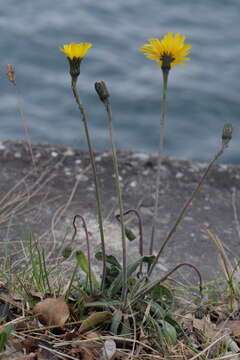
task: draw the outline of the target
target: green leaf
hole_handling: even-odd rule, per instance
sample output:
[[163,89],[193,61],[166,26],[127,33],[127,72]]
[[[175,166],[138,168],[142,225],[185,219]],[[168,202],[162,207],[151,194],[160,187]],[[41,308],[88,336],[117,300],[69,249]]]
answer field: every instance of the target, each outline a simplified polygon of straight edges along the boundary
[[81,325],[79,329],[79,332],[82,333],[97,327],[99,325],[104,323],[105,322],[110,320],[112,316],[112,314],[111,313],[107,311],[102,311],[104,312],[96,312],[90,315],[87,319],[83,320]]
[[[149,302],[151,306],[151,310],[153,311],[152,317],[156,319],[157,320],[164,319],[166,315],[166,311],[164,310],[162,306],[155,302]],[[148,303],[147,301],[146,303]]]
[[12,324],[8,324],[0,334],[0,352],[4,351],[6,344],[10,336],[12,331],[13,331],[14,327]]
[[[121,269],[121,265],[120,264],[116,258],[115,256],[111,255],[106,255],[106,262],[117,267],[119,269]],[[103,259],[103,255],[102,252],[98,252],[95,254],[95,258],[100,261],[104,260]]]
[[160,284],[160,285],[155,286],[150,293],[150,297],[156,301],[160,302],[160,303],[170,307],[173,305],[174,298],[172,292],[165,286]]
[[[127,281],[131,276],[135,271],[136,271],[140,264],[145,263],[151,264],[154,261],[155,257],[156,256],[143,256],[133,263],[128,265],[127,268]],[[113,282],[109,290],[109,296],[111,297],[116,294],[120,291],[123,285],[123,271],[121,271],[117,277]]]
[[123,315],[122,311],[118,310],[113,314],[112,323],[110,329],[110,330],[112,333],[117,335],[118,334],[118,330],[120,323],[121,325]]
[[[82,251],[76,251],[76,256],[77,262],[82,271],[88,276],[89,274],[89,266],[88,261],[85,255]],[[93,284],[97,287],[99,287],[100,286],[93,272],[91,272],[91,276]]]
[[166,342],[170,345],[176,345],[177,341],[177,336],[176,329],[170,324],[167,321],[161,320],[158,322],[161,324],[161,328],[162,334],[165,339]]

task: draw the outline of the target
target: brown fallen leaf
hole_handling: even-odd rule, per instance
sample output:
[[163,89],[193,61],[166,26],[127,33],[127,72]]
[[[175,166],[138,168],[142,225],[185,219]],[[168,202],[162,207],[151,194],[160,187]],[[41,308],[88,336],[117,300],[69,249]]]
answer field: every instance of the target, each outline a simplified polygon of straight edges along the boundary
[[34,306],[33,310],[34,314],[36,314],[38,319],[40,323],[46,326],[53,326],[55,325],[61,327],[64,325],[67,320],[69,316],[69,309],[67,304],[65,303],[64,296],[60,296],[62,297],[54,298],[48,298],[40,302]]
[[96,312],[92,314],[86,319],[83,321],[79,329],[79,332],[82,333],[86,331],[90,330],[94,328],[100,324],[102,324],[106,321],[110,319],[112,316],[113,315],[109,312],[107,311],[103,311],[101,312]]
[[229,328],[234,337],[239,339],[240,337],[240,320],[229,320],[226,325],[227,328]]

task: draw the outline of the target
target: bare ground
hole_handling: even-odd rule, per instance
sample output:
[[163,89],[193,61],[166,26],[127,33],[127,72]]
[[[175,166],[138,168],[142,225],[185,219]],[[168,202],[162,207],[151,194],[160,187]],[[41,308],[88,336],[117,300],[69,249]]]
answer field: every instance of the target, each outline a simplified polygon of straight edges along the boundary
[[[30,231],[34,232],[46,249],[49,257],[59,252],[71,239],[73,231],[72,222],[74,215],[78,213],[84,216],[88,226],[93,252],[100,250],[94,191],[88,153],[78,150],[56,145],[33,145],[33,149],[36,167],[33,166],[27,143],[8,142],[0,143],[1,189],[0,236],[1,250],[3,254],[7,246],[15,250],[16,257],[24,255],[23,245],[27,241]],[[240,166],[219,164],[214,166],[201,190],[172,239],[159,263],[157,272],[162,273],[180,262],[190,262],[199,267],[205,280],[215,279],[219,274],[220,268],[216,249],[207,235],[206,226],[222,240],[228,253],[235,257],[239,257],[240,229],[238,215],[240,180]],[[146,253],[149,245],[151,222],[154,203],[153,193],[154,193],[157,157],[149,154],[124,151],[118,153],[122,188],[125,209],[137,208],[142,215],[144,226],[144,244]],[[183,205],[190,195],[207,164],[168,158],[164,158],[162,162],[161,176],[160,205],[155,249],[157,250],[170,229]],[[114,216],[118,211],[111,157],[111,152],[96,153],[97,170],[101,189],[107,249],[108,254],[113,253],[121,258],[121,239],[119,226]],[[136,240],[128,244],[129,261],[138,254],[138,245]],[[83,233],[80,229],[77,239],[77,248],[85,248]],[[192,278],[188,271],[178,274],[186,279]],[[129,225],[137,232],[136,221],[131,219]]]

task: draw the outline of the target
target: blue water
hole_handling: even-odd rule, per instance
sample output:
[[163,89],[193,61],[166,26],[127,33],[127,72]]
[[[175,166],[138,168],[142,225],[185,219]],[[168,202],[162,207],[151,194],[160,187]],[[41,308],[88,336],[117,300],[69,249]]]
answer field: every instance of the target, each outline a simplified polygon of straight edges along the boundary
[[115,129],[117,137],[118,148],[152,152],[158,151],[159,133],[159,112],[162,81],[160,69],[137,49],[150,37],[161,37],[169,31],[178,32],[187,36],[187,43],[192,43],[191,60],[188,65],[176,67],[170,71],[168,111],[166,125],[166,141],[165,154],[182,158],[208,160],[219,147],[221,130],[225,122],[231,122],[234,127],[234,139],[221,161],[240,163],[239,130],[240,106],[240,37],[239,32],[240,0],[183,0],[50,0],[10,0],[1,2],[0,21],[0,59],[1,87],[0,110],[0,139],[24,139],[24,132],[17,109],[14,89],[5,76],[5,65],[10,62],[16,67],[17,83],[23,97],[25,116],[33,141],[57,143],[85,148],[84,136],[77,108],[73,100],[69,85],[68,64],[64,55],[58,51],[62,44],[72,42],[92,42],[93,46],[82,63],[79,85],[88,116],[95,150],[109,149],[109,143],[106,126],[106,116],[94,90],[94,81],[105,80],[111,93]]

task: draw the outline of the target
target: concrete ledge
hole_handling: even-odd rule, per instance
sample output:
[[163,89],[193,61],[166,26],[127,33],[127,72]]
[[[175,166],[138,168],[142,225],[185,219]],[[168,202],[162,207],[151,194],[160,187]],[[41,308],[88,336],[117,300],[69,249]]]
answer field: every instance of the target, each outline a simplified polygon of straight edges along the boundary
[[[77,213],[83,215],[87,222],[94,251],[100,249],[95,206],[95,199],[88,153],[78,150],[55,145],[33,145],[33,150],[36,161],[36,171],[33,166],[27,143],[7,141],[0,144],[1,188],[1,204],[0,229],[2,249],[9,244],[15,249],[21,249],[21,242],[26,241],[30,230],[36,233],[49,252],[58,250],[70,241],[72,234],[72,218]],[[158,273],[167,270],[179,262],[190,262],[198,266],[206,280],[214,279],[219,273],[218,256],[217,251],[203,228],[208,226],[223,242],[232,259],[239,255],[239,227],[237,213],[239,205],[240,173],[240,166],[219,164],[214,166],[201,190],[167,248],[158,266]],[[154,202],[153,198],[157,157],[144,153],[123,152],[118,154],[125,209],[138,208],[142,214],[144,225],[144,244],[147,250],[149,243],[150,229]],[[207,164],[167,158],[162,161],[160,206],[156,242],[156,250],[166,235],[183,205],[190,195]],[[111,152],[96,153],[97,169],[101,188],[108,254],[121,255],[119,226],[114,217],[114,213],[118,211],[112,167]],[[138,245],[136,240],[128,245],[129,259],[137,256]],[[79,247],[85,247],[82,231],[78,237]],[[188,270],[182,274],[187,280],[191,277]],[[136,222],[131,221],[132,227],[136,229]]]

